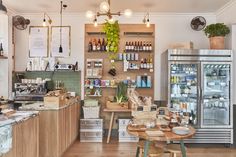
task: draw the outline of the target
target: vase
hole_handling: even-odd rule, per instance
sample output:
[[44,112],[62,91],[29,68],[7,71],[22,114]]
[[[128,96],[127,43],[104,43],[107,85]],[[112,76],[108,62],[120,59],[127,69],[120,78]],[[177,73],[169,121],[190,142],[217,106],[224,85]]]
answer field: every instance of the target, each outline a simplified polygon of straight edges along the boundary
[[225,49],[225,37],[221,36],[217,36],[215,37],[211,37],[209,38],[210,42],[210,49]]

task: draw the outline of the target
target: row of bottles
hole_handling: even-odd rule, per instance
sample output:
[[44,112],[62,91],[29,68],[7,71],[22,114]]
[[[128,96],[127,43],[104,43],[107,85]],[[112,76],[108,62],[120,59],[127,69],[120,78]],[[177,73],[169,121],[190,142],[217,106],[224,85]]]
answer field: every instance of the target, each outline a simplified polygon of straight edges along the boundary
[[[93,66],[94,68],[98,67],[98,68],[102,67],[102,62],[100,61],[96,61],[92,62],[88,61],[87,64],[88,69],[89,68]],[[92,65],[93,64],[95,65]]]
[[94,38],[92,39],[90,39],[88,45],[88,52],[94,52],[99,51],[103,52],[101,51],[106,51],[107,49],[107,43],[105,39],[103,37],[102,39],[98,38],[99,39]]
[[172,73],[180,73],[191,74],[195,74],[197,71],[197,65],[191,64],[187,65],[179,64],[173,64],[172,63],[171,68]]
[[132,61],[138,61],[139,59],[139,54],[137,53],[119,53],[118,56],[118,60],[122,60],[121,61],[123,60]]
[[152,43],[149,41],[128,41],[130,42],[126,42],[125,47],[125,51],[128,52],[149,52],[153,50]]
[[3,44],[1,42],[0,45],[0,56],[3,56],[4,52],[3,48]]
[[153,69],[153,60],[150,56],[149,58],[142,58],[141,60],[140,69]]
[[145,75],[141,75],[143,76],[137,76],[136,83],[136,87],[141,88],[151,88],[151,76]]

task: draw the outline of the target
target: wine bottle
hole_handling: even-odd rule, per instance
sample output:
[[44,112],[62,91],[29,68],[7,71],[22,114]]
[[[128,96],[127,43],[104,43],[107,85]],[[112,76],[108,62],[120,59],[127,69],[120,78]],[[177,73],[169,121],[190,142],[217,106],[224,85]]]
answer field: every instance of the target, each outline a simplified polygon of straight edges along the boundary
[[146,68],[149,69],[150,69],[150,57],[149,59],[148,57],[147,62]]
[[105,51],[105,39],[103,37],[101,47],[101,51]]
[[125,51],[127,52],[129,48],[128,42],[126,42],[125,47]]
[[146,69],[147,67],[147,60],[148,59],[144,58],[143,68]]
[[90,38],[88,45],[88,52],[91,52],[92,50],[92,40]]
[[150,69],[153,69],[153,62],[151,56],[150,59]]
[[101,43],[100,39],[98,39],[97,46],[96,45],[97,51],[99,51],[101,50]]
[[96,46],[96,39],[94,37],[92,45],[92,51],[96,51],[97,47]]
[[142,70],[144,67],[144,61],[142,57],[140,67]]
[[131,51],[132,47],[131,42],[129,42],[128,45],[128,51]]
[[137,51],[137,42],[135,41],[134,47],[134,51]]
[[143,51],[143,45],[141,40],[139,47],[139,51]]
[[131,47],[130,51],[134,51],[134,42],[132,42],[131,45]]
[[144,40],[143,47],[143,51],[146,51],[146,44]]
[[149,51],[152,51],[152,43],[150,41],[149,46]]
[[137,45],[137,50],[135,50],[139,52],[140,50],[140,44],[138,40]]

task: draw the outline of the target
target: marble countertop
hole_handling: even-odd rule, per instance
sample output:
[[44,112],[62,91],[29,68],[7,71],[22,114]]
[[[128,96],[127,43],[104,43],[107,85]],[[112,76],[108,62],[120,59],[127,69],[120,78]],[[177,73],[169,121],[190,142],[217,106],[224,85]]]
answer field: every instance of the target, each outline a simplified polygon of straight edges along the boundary
[[37,111],[16,111],[16,112],[8,116],[0,115],[0,127],[3,127],[8,125],[12,125],[16,123],[24,121],[39,114],[39,112]]
[[24,111],[33,111],[31,110],[40,111],[56,111],[67,107],[73,104],[78,102],[78,99],[74,98],[71,98],[67,103],[66,105],[59,107],[53,107],[45,106],[43,102],[37,102],[29,104],[23,105],[20,107],[19,106],[19,110]]

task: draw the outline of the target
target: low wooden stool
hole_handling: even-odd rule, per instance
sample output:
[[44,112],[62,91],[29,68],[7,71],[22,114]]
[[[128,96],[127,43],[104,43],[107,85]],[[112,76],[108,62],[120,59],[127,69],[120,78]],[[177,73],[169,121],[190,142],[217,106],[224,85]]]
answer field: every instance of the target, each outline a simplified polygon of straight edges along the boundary
[[168,144],[165,149],[165,153],[166,152],[170,153],[170,157],[177,157],[177,154],[182,154],[180,145],[178,144]]
[[[149,148],[148,155],[150,157],[161,157],[163,155],[164,151],[165,150],[159,147],[155,147],[155,144],[153,143],[151,143]],[[144,149],[145,141],[139,141],[137,144],[137,150],[136,157],[142,156],[142,155],[144,151]]]

